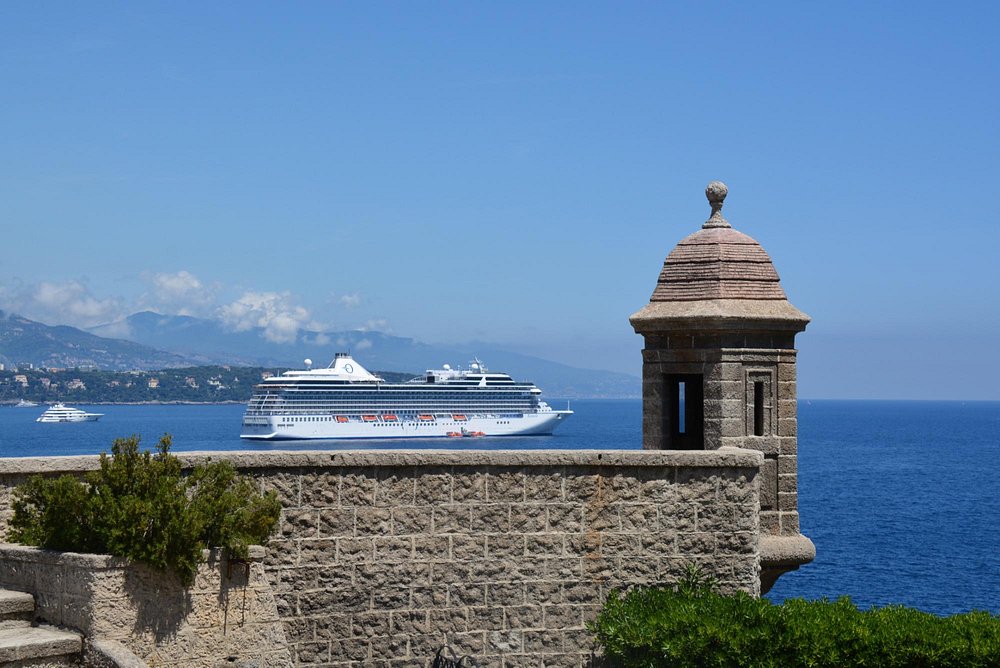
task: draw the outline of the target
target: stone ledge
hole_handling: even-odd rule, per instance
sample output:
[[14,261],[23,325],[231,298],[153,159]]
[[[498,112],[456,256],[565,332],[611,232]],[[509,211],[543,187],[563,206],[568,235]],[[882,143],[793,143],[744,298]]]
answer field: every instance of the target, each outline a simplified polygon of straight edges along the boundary
[[[241,469],[270,468],[304,468],[443,466],[476,467],[488,466],[545,467],[557,466],[628,467],[759,468],[764,458],[756,451],[730,447],[724,447],[717,450],[706,451],[576,450],[362,450],[340,451],[275,451],[257,452],[235,451],[175,453],[188,467],[208,459],[226,459]],[[81,456],[12,458],[0,458],[0,475],[85,472],[99,468],[99,457],[95,455]]]
[[813,561],[816,555],[816,548],[812,541],[806,536],[799,534],[792,536],[761,536],[759,543],[760,558],[762,568],[787,567],[797,567],[803,564]]
[[130,650],[118,641],[103,639],[94,639],[87,642],[84,651],[87,666],[94,666],[94,668],[149,668],[148,664],[137,656]]
[[767,330],[801,332],[811,320],[808,316],[784,299],[702,299],[677,301],[653,301],[629,317],[630,322],[637,333],[665,333],[673,331],[689,332],[702,330],[743,331]]
[[788,536],[763,535],[759,540],[760,570],[760,595],[766,594],[782,574],[796,570],[802,565],[811,562],[815,558],[816,552],[815,546],[810,539],[800,534]]

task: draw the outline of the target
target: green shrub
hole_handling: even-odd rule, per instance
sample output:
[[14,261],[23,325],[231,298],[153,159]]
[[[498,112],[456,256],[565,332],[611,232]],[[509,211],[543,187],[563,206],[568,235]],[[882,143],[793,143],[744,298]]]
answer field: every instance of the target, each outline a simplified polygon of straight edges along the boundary
[[859,666],[886,668],[983,668],[1000,666],[1000,617],[979,611],[943,618],[901,606],[894,606],[861,611],[846,597],[833,601],[788,600],[781,606],[743,594],[723,597],[704,586],[691,586],[689,578],[675,589],[633,589],[623,596],[613,592],[591,628],[611,665],[633,668],[674,667],[730,667],[761,668]]
[[245,558],[250,544],[264,543],[276,527],[281,506],[274,491],[261,495],[249,480],[238,475],[230,462],[210,462],[199,465],[185,478],[179,459],[169,453],[171,438],[167,434],[158,442],[156,454],[140,450],[138,436],[114,441],[111,456],[101,453],[99,470],[87,474],[82,481],[68,474],[54,479],[35,476],[15,489],[10,540],[62,551],[106,553],[146,563],[161,570],[172,569],[189,585],[207,547],[225,548],[233,558]]

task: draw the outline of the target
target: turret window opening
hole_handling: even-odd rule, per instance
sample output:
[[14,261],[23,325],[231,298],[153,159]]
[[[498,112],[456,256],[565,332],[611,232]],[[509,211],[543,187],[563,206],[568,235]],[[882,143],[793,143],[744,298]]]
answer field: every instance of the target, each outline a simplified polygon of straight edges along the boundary
[[753,383],[754,389],[753,436],[764,436],[764,382],[759,380]]
[[747,374],[746,395],[746,435],[753,437],[768,437],[774,435],[774,408],[773,404],[774,372],[770,370],[748,370]]
[[686,425],[685,405],[686,381],[678,381],[678,403],[677,407],[678,417],[678,426],[677,428],[678,434],[685,435]]
[[666,394],[667,410],[663,411],[665,440],[666,449],[701,449],[705,446],[703,440],[704,428],[704,399],[703,376],[699,374],[667,374],[666,379]]

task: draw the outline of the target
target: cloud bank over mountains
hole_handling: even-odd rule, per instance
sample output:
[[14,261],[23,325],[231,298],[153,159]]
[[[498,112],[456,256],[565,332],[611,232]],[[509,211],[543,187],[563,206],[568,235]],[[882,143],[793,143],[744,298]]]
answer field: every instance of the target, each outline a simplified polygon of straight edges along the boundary
[[0,286],[0,309],[23,314],[35,320],[52,324],[69,324],[82,327],[92,326],[118,319],[126,309],[125,300],[115,297],[102,299],[94,296],[85,282],[81,280],[71,280],[60,283],[45,281],[33,284],[24,284],[17,281],[8,286]]
[[[192,316],[217,320],[233,332],[258,331],[265,340],[279,344],[294,344],[301,330],[320,332],[334,328],[385,331],[390,327],[386,318],[364,318],[356,322],[345,322],[344,311],[355,317],[364,300],[360,293],[331,294],[325,307],[324,319],[304,304],[290,291],[227,288],[219,283],[207,283],[185,269],[174,272],[145,272],[139,277],[145,289],[133,299],[122,296],[101,297],[94,294],[86,279],[28,284],[16,280],[7,286],[0,285],[0,309],[51,325],[68,325],[86,329],[100,326],[105,335],[115,335],[127,338],[129,334],[128,316],[136,312],[153,311],[170,315]],[[341,322],[331,322],[330,317],[338,315]],[[330,343],[325,340],[317,340],[318,344]]]
[[[84,277],[34,283],[17,280],[0,281],[0,310],[51,326],[67,325],[110,338],[129,340],[169,349],[167,341],[140,341],[130,316],[147,312],[174,317],[189,317],[213,322],[219,331],[238,336],[242,342],[275,346],[274,359],[295,360],[299,354],[316,355],[297,348],[351,350],[360,354],[378,353],[381,334],[393,335],[396,328],[419,340],[442,342],[442,349],[466,350],[464,344],[477,341],[576,367],[635,373],[634,364],[616,362],[606,345],[573,346],[580,337],[576,331],[572,342],[562,333],[546,333],[534,328],[523,329],[514,335],[492,328],[504,321],[503,313],[465,313],[462,300],[451,300],[414,317],[414,312],[393,312],[398,321],[392,322],[378,311],[385,296],[346,290],[329,291],[309,303],[300,293],[269,285],[225,284],[206,279],[187,269],[172,271],[145,270],[139,274],[121,276],[112,287],[99,286]],[[443,331],[439,324],[431,324],[437,335],[419,331],[427,326],[426,319],[456,323]],[[631,350],[627,362],[638,357]]]

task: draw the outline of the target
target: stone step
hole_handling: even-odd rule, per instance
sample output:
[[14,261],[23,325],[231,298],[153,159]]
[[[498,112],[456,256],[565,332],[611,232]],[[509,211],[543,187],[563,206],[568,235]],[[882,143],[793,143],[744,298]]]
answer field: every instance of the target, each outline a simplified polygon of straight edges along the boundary
[[53,660],[61,658],[71,659],[79,656],[83,648],[82,638],[79,634],[50,627],[40,626],[36,627],[9,628],[0,630],[0,666],[10,662],[22,662],[26,660],[48,659]]
[[0,629],[30,626],[34,614],[35,602],[32,594],[10,590],[0,589]]

